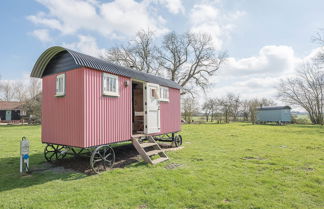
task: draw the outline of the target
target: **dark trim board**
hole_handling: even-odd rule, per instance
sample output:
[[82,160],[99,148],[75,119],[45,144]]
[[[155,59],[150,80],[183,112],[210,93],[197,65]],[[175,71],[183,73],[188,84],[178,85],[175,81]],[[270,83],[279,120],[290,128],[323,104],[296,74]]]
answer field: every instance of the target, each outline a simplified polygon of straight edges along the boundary
[[55,47],[48,48],[38,59],[35,64],[31,73],[31,77],[41,78],[47,75],[63,72],[74,69],[84,67],[114,74],[142,81],[147,82],[158,84],[162,86],[174,88],[178,89],[182,89],[182,86],[175,82],[171,80],[129,68],[117,65],[113,63],[81,53],[68,49],[58,46],[53,46]]

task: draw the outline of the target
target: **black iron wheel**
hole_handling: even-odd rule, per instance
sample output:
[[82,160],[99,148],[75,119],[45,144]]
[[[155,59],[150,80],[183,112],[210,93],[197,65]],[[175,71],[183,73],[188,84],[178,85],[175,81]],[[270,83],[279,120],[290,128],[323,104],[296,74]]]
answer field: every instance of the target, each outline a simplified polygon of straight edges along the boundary
[[44,150],[44,155],[45,159],[49,162],[53,161],[55,158],[55,160],[59,160],[63,159],[66,155],[66,151],[64,146],[59,145],[55,145],[47,144]]
[[90,164],[92,169],[95,173],[99,173],[104,171],[108,168],[112,168],[113,165],[115,161],[115,154],[113,149],[108,145],[104,145],[97,147],[92,153],[92,154],[90,158]]
[[178,135],[180,139],[180,144],[179,145],[181,146],[183,142],[182,136],[180,135]]
[[174,143],[176,147],[178,147],[182,145],[182,136],[180,135],[176,135],[174,138]]

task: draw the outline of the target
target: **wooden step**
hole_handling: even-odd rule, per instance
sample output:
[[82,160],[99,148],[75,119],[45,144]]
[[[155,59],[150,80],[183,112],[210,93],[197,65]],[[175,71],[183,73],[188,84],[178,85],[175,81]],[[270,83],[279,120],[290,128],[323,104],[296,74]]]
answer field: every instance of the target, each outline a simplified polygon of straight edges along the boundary
[[[161,148],[156,142],[152,136],[148,135],[146,135],[145,138],[147,138],[148,142],[142,143],[139,142],[140,137],[132,137],[132,141],[134,146],[141,156],[145,162],[152,164],[156,164],[163,161],[168,160],[168,157]],[[150,157],[157,154],[159,154],[159,158],[154,160]],[[145,147],[146,149],[147,147],[151,147],[154,149],[150,151],[145,151]]]
[[153,160],[152,163],[153,165],[157,164],[161,162],[163,162],[169,159],[166,157],[160,157],[160,158]]
[[153,150],[145,153],[149,156],[151,156],[164,152],[161,150]]
[[140,143],[140,146],[143,148],[150,147],[156,145],[156,143]]

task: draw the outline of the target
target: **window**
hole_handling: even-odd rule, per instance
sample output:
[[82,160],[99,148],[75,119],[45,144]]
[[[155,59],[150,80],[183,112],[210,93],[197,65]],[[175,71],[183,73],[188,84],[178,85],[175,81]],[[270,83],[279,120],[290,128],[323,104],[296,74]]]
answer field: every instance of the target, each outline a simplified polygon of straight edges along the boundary
[[168,102],[169,100],[169,89],[166,87],[160,87],[160,101],[164,101]]
[[65,74],[59,74],[61,75],[57,75],[56,78],[56,96],[64,96],[65,94]]
[[27,111],[21,110],[20,113],[21,116],[26,116],[27,115],[26,112]]
[[118,76],[112,75],[107,73],[103,73],[103,95],[110,96],[119,96],[119,89],[118,80]]
[[157,89],[151,89],[151,97],[157,99],[159,99],[159,97]]

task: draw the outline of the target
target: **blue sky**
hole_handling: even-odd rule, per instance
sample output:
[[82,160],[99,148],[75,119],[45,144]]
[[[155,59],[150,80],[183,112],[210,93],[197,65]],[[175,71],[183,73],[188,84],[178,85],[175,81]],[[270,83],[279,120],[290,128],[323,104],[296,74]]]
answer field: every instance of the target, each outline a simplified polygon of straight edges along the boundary
[[311,42],[311,38],[320,28],[324,28],[324,2],[319,0],[298,1],[288,0],[199,0],[194,1],[174,0],[145,0],[141,1],[129,0],[117,0],[111,1],[89,0],[8,0],[2,2],[0,9],[0,22],[1,26],[0,51],[1,60],[0,73],[2,79],[11,80],[23,79],[31,70],[38,56],[47,48],[54,45],[61,45],[96,56],[100,55],[105,49],[120,43],[124,43],[133,38],[136,31],[142,28],[150,28],[156,31],[157,39],[169,31],[173,30],[179,33],[188,31],[209,33],[213,36],[216,49],[228,51],[229,60],[222,70],[211,81],[214,87],[209,92],[216,95],[231,92],[238,92],[244,97],[265,96],[274,97],[276,82],[280,79],[294,74],[297,65],[312,57],[319,50],[317,45]]

